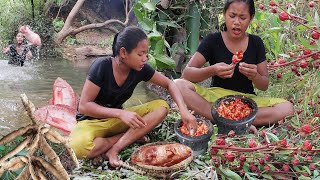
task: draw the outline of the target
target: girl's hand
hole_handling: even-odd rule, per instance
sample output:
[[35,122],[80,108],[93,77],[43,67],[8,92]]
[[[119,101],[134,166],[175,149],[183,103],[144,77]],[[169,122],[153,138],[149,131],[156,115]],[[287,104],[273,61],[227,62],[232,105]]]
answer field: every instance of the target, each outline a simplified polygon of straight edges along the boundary
[[214,71],[215,75],[220,77],[221,78],[225,79],[226,78],[230,78],[232,77],[234,72],[235,66],[234,64],[227,64],[223,62],[218,63],[213,65],[214,67]]
[[193,117],[193,111],[191,112],[187,111],[186,113],[181,113],[181,117],[183,122],[186,126],[188,129],[190,133],[190,135],[193,135],[196,131],[197,133],[197,130],[198,124],[196,119],[194,115]]
[[146,124],[140,115],[135,112],[127,111],[126,112],[125,110],[121,112],[119,118],[126,124],[131,128],[135,129],[140,128],[142,128],[146,126]]
[[3,48],[2,52],[5,54],[7,54],[9,51],[9,47],[4,47],[6,48]]
[[253,80],[256,76],[258,72],[257,71],[257,65],[253,64],[249,64],[242,62],[240,63],[239,64],[239,72],[241,73],[247,77],[248,77],[249,80]]

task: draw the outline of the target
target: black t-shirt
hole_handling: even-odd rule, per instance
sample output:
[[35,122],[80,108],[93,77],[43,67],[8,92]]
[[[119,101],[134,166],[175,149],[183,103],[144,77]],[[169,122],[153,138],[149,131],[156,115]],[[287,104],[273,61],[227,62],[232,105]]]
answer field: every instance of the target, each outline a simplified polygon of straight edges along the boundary
[[[229,51],[224,43],[221,33],[211,33],[204,38],[199,46],[197,51],[203,55],[206,60],[211,65],[221,62],[225,62],[227,64],[231,64],[232,60],[233,53]],[[234,90],[239,92],[255,94],[253,86],[252,81],[247,78],[247,77],[240,73],[238,67],[239,65],[237,64],[232,78],[223,79],[217,76],[212,77],[212,82],[211,87],[221,87],[227,89]],[[265,52],[265,48],[262,40],[257,36],[249,34],[249,39],[248,46],[244,54],[243,58],[241,62],[245,62],[249,64],[258,64],[266,60]]]
[[130,98],[135,88],[139,82],[144,81],[149,81],[152,77],[156,71],[152,67],[147,64],[145,64],[141,71],[137,71],[132,69],[129,74],[123,85],[119,87],[115,80],[112,67],[112,58],[110,57],[97,58],[90,67],[86,78],[101,88],[95,100],[96,103],[105,107],[114,108],[122,108],[123,103]]
[[27,45],[21,45],[21,49],[22,47],[20,54],[18,53],[16,49],[16,45],[14,44],[13,44],[9,46],[9,59],[8,64],[11,64],[19,66],[23,66],[24,62],[26,58],[26,55],[29,51],[31,47]]

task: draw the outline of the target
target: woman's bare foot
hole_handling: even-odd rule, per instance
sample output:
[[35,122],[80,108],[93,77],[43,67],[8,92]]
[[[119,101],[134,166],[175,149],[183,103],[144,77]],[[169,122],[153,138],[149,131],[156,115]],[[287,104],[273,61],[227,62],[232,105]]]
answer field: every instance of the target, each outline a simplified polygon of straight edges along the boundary
[[111,148],[106,154],[106,156],[109,160],[109,164],[113,167],[118,167],[122,165],[123,163],[124,162],[120,160],[118,156],[118,152],[114,150]]

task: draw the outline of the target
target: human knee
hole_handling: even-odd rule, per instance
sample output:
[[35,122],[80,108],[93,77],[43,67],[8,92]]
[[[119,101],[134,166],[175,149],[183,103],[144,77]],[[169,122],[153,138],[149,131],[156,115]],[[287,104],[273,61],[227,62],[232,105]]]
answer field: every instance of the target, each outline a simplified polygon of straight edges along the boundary
[[186,84],[187,86],[188,81],[184,79],[175,79],[174,82],[180,90],[182,89],[186,89],[187,88]]

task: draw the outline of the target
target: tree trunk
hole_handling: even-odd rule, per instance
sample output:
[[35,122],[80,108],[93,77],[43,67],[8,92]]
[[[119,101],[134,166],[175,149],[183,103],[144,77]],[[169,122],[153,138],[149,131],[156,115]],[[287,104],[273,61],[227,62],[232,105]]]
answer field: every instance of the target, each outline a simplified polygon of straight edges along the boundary
[[126,14],[126,18],[124,22],[123,22],[118,19],[112,19],[97,23],[93,23],[79,27],[74,27],[73,28],[72,23],[80,9],[83,5],[85,1],[86,0],[78,0],[72,9],[67,18],[62,29],[61,30],[57,35],[55,38],[55,42],[59,44],[60,43],[67,37],[71,35],[72,36],[73,36],[83,31],[91,29],[100,28],[105,28],[109,29],[113,31],[113,28],[109,28],[110,25],[115,23],[120,25],[124,27],[128,24],[129,20],[129,15],[132,9],[133,8],[129,8],[129,0],[126,0],[125,9]]

